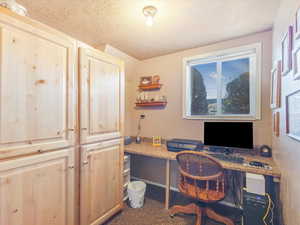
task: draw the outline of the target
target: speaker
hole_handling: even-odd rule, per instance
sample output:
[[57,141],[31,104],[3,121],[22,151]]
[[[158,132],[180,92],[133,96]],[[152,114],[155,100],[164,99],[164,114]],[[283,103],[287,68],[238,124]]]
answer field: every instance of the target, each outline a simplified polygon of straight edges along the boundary
[[266,145],[263,145],[259,148],[260,154],[262,157],[272,157],[272,151],[271,147],[270,147]]

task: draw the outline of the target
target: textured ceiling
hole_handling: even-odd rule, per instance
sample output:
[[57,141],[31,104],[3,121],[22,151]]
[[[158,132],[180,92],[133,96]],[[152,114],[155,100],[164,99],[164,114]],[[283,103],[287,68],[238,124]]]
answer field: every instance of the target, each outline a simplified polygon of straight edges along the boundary
[[[264,30],[271,28],[280,0],[50,0],[16,0],[28,9],[29,16],[66,33],[93,46],[99,46],[105,44],[109,44],[139,59],[144,59],[177,51],[232,38]],[[153,26],[148,28],[145,24],[145,19],[142,13],[142,8],[149,4],[153,4],[159,9]]]

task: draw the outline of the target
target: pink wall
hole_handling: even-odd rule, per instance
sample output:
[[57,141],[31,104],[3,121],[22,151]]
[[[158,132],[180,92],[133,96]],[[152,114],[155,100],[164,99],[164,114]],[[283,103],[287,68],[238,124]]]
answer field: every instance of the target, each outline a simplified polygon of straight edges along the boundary
[[[140,77],[158,74],[161,78],[162,88],[160,92],[168,97],[168,106],[163,110],[134,110],[131,122],[131,134],[136,136],[137,119],[141,113],[146,114],[146,119],[142,121],[142,136],[150,137],[154,135],[159,135],[165,138],[172,138],[176,137],[185,138],[203,139],[203,120],[188,120],[182,118],[182,58],[210,52],[249,44],[258,42],[262,42],[263,46],[262,81],[262,120],[254,121],[254,141],[256,145],[266,144],[271,145],[271,135],[270,130],[271,122],[269,104],[269,86],[271,65],[272,37],[272,32],[268,31],[252,35],[197,48],[163,56],[141,61],[138,65],[136,77],[132,78],[132,82],[130,87],[132,92],[132,96],[137,96],[137,87]],[[134,108],[134,97],[131,104]]]
[[[300,87],[300,80],[296,81],[292,79],[292,72],[286,76],[282,78],[282,106],[279,110],[280,114],[280,132],[281,134],[279,138],[273,136],[273,148],[275,152],[275,158],[279,165],[282,173],[281,186],[281,198],[283,202],[284,215],[285,225],[300,225],[300,150],[300,143],[288,137],[285,132],[286,127],[285,122],[285,96],[293,92]],[[293,25],[295,16],[296,9],[300,7],[300,3],[299,0],[287,0],[281,1],[281,5],[274,25],[273,42],[273,63],[281,57],[281,47],[280,42],[289,25]],[[300,41],[294,43],[299,46]]]

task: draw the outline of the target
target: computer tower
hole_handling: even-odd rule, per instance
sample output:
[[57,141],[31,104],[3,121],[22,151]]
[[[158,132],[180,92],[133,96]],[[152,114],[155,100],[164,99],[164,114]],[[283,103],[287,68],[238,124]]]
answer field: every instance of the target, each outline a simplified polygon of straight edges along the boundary
[[266,218],[265,220],[267,224],[270,224],[271,215],[271,211],[269,210],[268,209],[269,201],[267,197],[263,195],[256,194],[247,192],[248,191],[244,191],[243,194],[243,225],[265,225],[264,221],[264,217]]

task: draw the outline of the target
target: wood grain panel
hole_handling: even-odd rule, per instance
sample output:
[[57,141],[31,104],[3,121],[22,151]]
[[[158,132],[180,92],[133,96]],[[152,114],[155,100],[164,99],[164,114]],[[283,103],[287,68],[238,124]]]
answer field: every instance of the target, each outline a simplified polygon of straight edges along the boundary
[[28,24],[20,21],[14,21],[1,15],[0,20],[0,44],[1,48],[0,52],[1,56],[0,75],[0,146],[1,158],[30,153],[36,151],[43,151],[65,147],[74,145],[75,115],[76,111],[74,82],[75,82],[74,66],[76,54],[76,42],[65,38],[65,37],[46,32]]
[[97,50],[90,48],[82,48],[80,50],[80,97],[80,114],[81,136],[81,143],[84,144],[121,137],[123,132],[123,113],[124,95],[123,91],[124,67],[123,62]]
[[122,208],[122,202],[123,188],[122,190],[123,180],[122,174],[123,166],[123,147],[119,139],[112,141],[95,144],[82,147],[82,154],[81,199],[81,225],[96,225],[103,223],[103,222]]
[[[221,164],[224,169],[239,171],[247,172],[252,173],[266,175],[280,178],[281,172],[276,164],[272,158],[265,158],[257,155],[245,154],[240,154],[240,156],[244,158],[245,162],[248,163],[252,161],[258,161],[269,165],[273,168],[271,169],[258,168],[246,166],[243,164],[234,163],[227,161],[218,160]],[[144,143],[138,144],[134,143],[125,146],[125,152],[128,153],[140,155],[147,156],[154,158],[172,160],[176,161],[176,152],[168,151],[167,146],[163,145],[159,147],[155,147],[150,143]],[[143,168],[140,168],[139,171],[145,171],[147,163],[144,163]],[[208,150],[203,152],[209,154]]]
[[74,168],[73,149],[68,149],[55,152],[41,154],[27,157],[4,161],[0,162],[0,224],[15,225],[74,225]]

